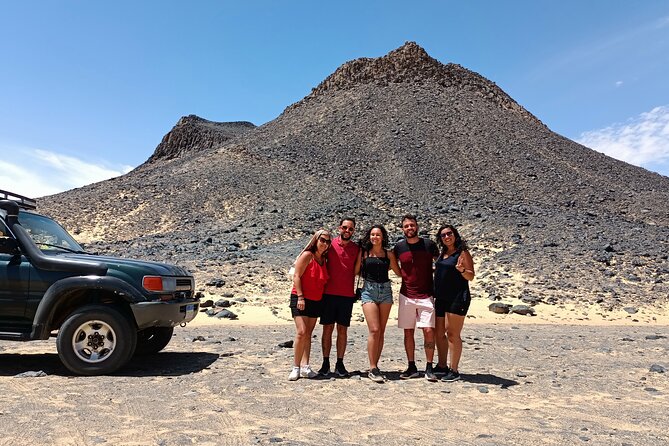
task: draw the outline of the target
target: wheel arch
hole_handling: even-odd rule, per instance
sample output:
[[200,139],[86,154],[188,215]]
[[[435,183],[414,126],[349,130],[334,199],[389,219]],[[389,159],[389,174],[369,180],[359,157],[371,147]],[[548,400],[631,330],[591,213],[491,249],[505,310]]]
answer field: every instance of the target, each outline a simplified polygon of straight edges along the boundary
[[113,306],[128,318],[136,328],[136,321],[130,308],[130,304],[135,302],[144,301],[144,297],[135,289],[125,282],[117,278],[112,277],[88,276],[66,278],[55,283],[46,291],[38,306],[34,319],[31,339],[48,339],[52,330],[58,329],[67,316],[79,307],[92,304]]

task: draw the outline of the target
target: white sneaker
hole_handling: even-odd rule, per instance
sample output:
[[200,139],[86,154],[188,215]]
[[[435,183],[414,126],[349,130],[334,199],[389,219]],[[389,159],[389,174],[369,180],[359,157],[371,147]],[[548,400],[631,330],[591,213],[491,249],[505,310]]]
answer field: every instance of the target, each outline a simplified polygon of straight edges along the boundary
[[293,367],[288,377],[289,381],[295,381],[299,379],[300,377],[300,367]]
[[306,365],[301,368],[300,372],[300,376],[303,377],[311,379],[319,375],[311,369],[310,365]]

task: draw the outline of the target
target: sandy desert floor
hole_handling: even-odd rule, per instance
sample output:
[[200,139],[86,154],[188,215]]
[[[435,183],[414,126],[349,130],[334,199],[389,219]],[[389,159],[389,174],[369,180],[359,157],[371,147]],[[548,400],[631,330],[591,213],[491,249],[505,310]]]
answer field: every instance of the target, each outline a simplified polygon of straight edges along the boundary
[[[366,327],[358,303],[349,335],[346,363],[353,375],[346,379],[324,378],[287,382],[293,351],[278,345],[293,338],[294,330],[283,296],[268,296],[231,307],[240,320],[219,320],[202,314],[186,327],[176,329],[174,339],[163,353],[136,359],[112,377],[74,377],[58,362],[54,339],[28,343],[0,342],[0,445],[233,445],[266,444],[305,445],[371,445],[444,444],[489,445],[510,444],[669,445],[668,421],[669,373],[650,371],[654,365],[669,369],[669,325],[666,308],[641,309],[634,315],[623,312],[598,316],[598,309],[539,307],[538,316],[496,315],[486,310],[490,301],[476,300],[465,325],[461,382],[431,383],[422,378],[404,381],[398,375],[406,366],[402,335],[392,314],[388,326],[381,368],[388,380],[381,385],[366,379]],[[313,364],[317,369],[321,359],[319,339],[313,339]],[[15,377],[30,370],[46,372],[44,377]],[[425,365],[419,350],[419,367]],[[319,326],[314,333],[320,339]]]

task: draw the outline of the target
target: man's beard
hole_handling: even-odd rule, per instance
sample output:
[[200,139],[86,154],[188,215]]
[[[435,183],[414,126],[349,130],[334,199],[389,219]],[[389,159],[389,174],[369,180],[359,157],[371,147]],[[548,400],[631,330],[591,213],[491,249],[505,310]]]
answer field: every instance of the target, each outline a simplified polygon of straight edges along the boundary
[[344,240],[349,240],[351,239],[353,234],[349,232],[344,232],[340,234],[341,239]]
[[417,233],[417,231],[413,230],[407,230],[409,231],[405,231],[404,234],[406,238],[411,238],[416,237]]

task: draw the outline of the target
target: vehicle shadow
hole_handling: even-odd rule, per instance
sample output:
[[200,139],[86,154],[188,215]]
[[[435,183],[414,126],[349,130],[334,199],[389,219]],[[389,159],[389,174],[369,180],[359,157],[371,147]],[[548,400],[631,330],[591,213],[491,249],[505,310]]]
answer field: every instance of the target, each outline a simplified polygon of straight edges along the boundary
[[[138,377],[151,376],[179,376],[199,372],[213,364],[220,356],[219,354],[203,352],[162,352],[157,354],[144,356],[138,356],[131,359],[127,365],[111,375],[114,376],[134,376]],[[65,376],[76,376],[62,364],[57,354],[50,353],[28,354],[0,353],[0,376],[13,376],[24,373],[42,371],[48,375]]]

